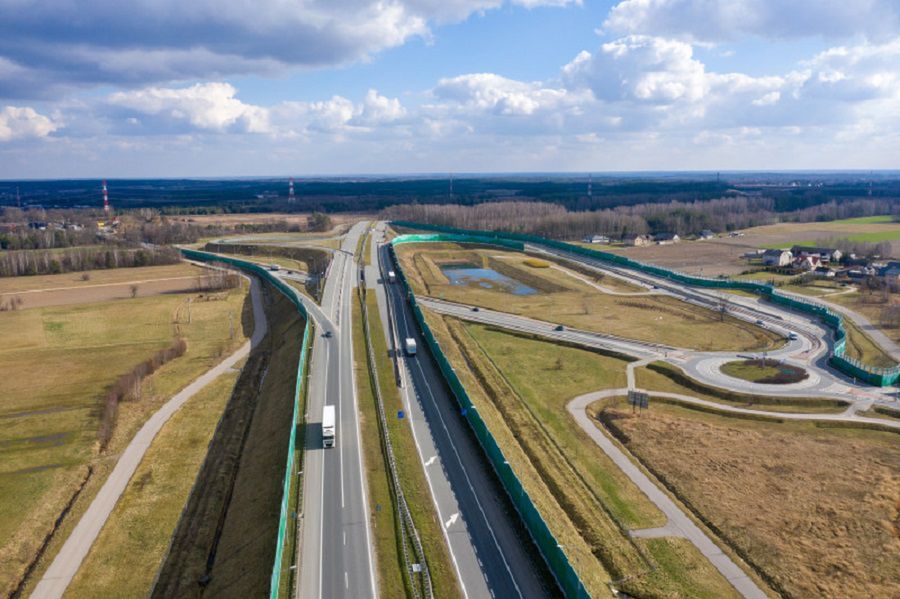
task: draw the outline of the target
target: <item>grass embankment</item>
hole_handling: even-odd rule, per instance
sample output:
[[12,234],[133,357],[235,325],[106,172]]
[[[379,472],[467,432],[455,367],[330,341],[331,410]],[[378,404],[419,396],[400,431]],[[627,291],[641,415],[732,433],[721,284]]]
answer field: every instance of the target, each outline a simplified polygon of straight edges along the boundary
[[809,376],[805,369],[787,364],[782,364],[779,360],[771,359],[747,359],[728,362],[720,367],[721,372],[729,376],[743,380],[760,384],[792,384],[805,380]]
[[[6,341],[0,352],[0,413],[4,426],[0,436],[0,483],[5,491],[0,496],[0,593],[12,591],[54,528],[54,524],[89,472],[93,472],[68,514],[50,540],[30,579],[32,585],[61,545],[114,466],[115,459],[146,419],[174,394],[243,343],[252,318],[245,288],[210,295],[178,294],[0,313],[0,337]],[[187,352],[143,381],[138,399],[120,403],[115,431],[105,452],[98,453],[99,402],[108,387],[120,376],[171,343],[178,331],[187,341]],[[186,301],[193,297],[190,325],[187,321]],[[235,325],[232,339],[228,319]]]
[[[758,351],[783,345],[783,340],[773,332],[743,321],[686,303],[671,297],[656,295],[626,297],[608,294],[558,268],[536,269],[524,265],[527,255],[493,248],[489,250],[432,250],[424,244],[399,245],[398,255],[406,274],[417,293],[443,299],[465,303],[562,324],[581,329],[641,340],[700,350]],[[538,291],[532,295],[515,295],[496,288],[486,289],[476,285],[451,285],[440,269],[441,264],[463,262],[491,268]],[[613,277],[605,277],[599,284],[611,283]]]
[[[435,596],[440,597],[457,597],[460,592],[452,562],[434,506],[412,433],[407,421],[394,417],[400,409],[405,409],[399,392],[394,382],[393,368],[378,309],[377,300],[373,292],[367,294],[366,303],[379,386],[387,418],[387,423],[400,484],[406,499],[426,556]],[[380,583],[383,596],[397,597],[401,594],[387,591],[398,588],[403,592],[403,570],[402,555],[399,551],[395,510],[391,510],[391,490],[379,435],[374,392],[369,381],[362,328],[358,307],[354,305],[354,353],[357,363],[357,379],[360,396],[361,421],[364,425],[363,438],[371,440],[364,443],[372,510],[377,500],[382,506],[380,513],[372,512],[372,520],[379,552]]]
[[241,373],[235,392],[224,413],[174,535],[170,551],[163,564],[152,597],[186,596],[195,592],[198,580],[208,574],[210,580],[205,591],[209,596],[259,596],[268,592],[275,551],[275,542],[279,521],[289,434],[294,425],[292,419],[298,366],[304,323],[295,306],[280,293],[264,285],[269,334],[254,350]]
[[900,572],[895,565],[900,546],[896,533],[897,498],[900,493],[900,448],[896,434],[847,428],[819,428],[812,424],[793,422],[773,423],[739,419],[659,404],[640,417],[633,417],[625,401],[603,407],[603,420],[634,455],[772,582],[783,595],[797,597],[891,597],[900,592]]
[[854,323],[848,317],[843,319],[844,328],[847,334],[846,341],[846,355],[860,361],[864,364],[870,366],[886,368],[890,368],[898,364],[877,344]]
[[787,397],[776,397],[735,392],[706,385],[689,377],[679,368],[664,362],[654,362],[647,365],[635,368],[635,383],[638,388],[650,391],[659,391],[682,394],[710,401],[743,408],[770,411],[813,413],[840,413],[848,407],[850,403],[838,400],[821,398]]
[[885,317],[889,314],[891,306],[896,306],[900,301],[900,295],[896,294],[889,295],[886,301],[882,301],[883,297],[873,294],[864,294],[857,291],[850,293],[844,293],[825,298],[830,302],[844,306],[864,316],[873,325],[879,328],[882,332],[896,343],[900,345],[900,326],[892,326],[893,323],[887,321]]
[[688,577],[692,596],[732,596],[729,584],[709,568],[701,568],[704,578],[694,578],[692,566],[706,561],[689,548],[677,551],[656,541],[652,552],[647,543],[631,541],[626,530],[661,526],[666,519],[573,421],[564,407],[570,398],[589,391],[625,385],[625,359],[563,346],[478,325],[468,325],[452,319],[430,318],[442,345],[507,458],[593,595],[608,596],[610,580],[617,589],[642,597],[688,596],[677,577]]
[[155,575],[161,563],[210,441],[237,379],[237,373],[225,373],[186,403],[163,428],[151,445],[67,591],[67,596],[76,599],[102,596],[131,597],[146,597],[150,592]]

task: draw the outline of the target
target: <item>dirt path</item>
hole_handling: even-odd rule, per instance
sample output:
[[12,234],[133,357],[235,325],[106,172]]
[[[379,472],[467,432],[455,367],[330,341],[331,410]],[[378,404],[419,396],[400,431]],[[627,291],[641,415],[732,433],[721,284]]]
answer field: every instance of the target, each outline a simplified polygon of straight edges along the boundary
[[255,326],[251,339],[223,361],[199,377],[163,405],[143,426],[125,449],[112,472],[52,562],[33,592],[32,597],[39,599],[56,599],[62,596],[90,549],[154,438],[168,420],[181,406],[198,392],[249,354],[252,347],[258,344],[265,335],[267,328],[259,283],[251,278],[251,294]]

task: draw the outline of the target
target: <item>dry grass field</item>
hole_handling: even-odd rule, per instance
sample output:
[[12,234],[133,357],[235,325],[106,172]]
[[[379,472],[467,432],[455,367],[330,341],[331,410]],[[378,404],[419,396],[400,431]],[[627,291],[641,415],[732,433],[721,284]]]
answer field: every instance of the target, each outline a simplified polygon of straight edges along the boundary
[[[237,373],[226,373],[200,392],[181,408],[163,428],[151,445],[67,591],[67,596],[75,599],[105,596],[144,598],[148,596],[154,579],[206,452],[211,438],[237,379]],[[143,564],[141,568],[132,568],[135,563]]]
[[[47,551],[53,553],[78,512],[83,510],[115,462],[108,458],[122,449],[148,416],[168,398],[244,341],[243,311],[246,287],[218,294],[215,301],[203,301],[195,294],[176,294],[0,313],[0,338],[5,340],[0,352],[0,420],[4,425],[0,434],[0,487],[0,594],[10,592],[91,467],[94,472],[72,509],[73,518],[67,518]],[[161,349],[171,344],[177,327],[188,343],[185,355],[163,366],[141,385],[140,399],[121,403],[115,431],[106,453],[98,454],[99,405],[105,390],[120,376]],[[194,297],[191,324],[187,324],[184,309],[187,298]],[[229,313],[234,323],[235,338],[230,337]]]
[[[526,255],[497,249],[410,244],[398,246],[397,254],[411,283],[418,293],[441,299],[471,304],[593,331],[698,350],[719,350],[752,351],[775,347],[784,341],[770,331],[728,316],[723,319],[718,313],[691,305],[671,297],[652,294],[628,295],[613,295],[602,291],[563,268],[534,269],[523,264]],[[496,287],[486,288],[480,284],[452,285],[440,268],[449,264],[468,264],[490,268],[536,290],[533,295],[515,295]],[[598,284],[606,286],[611,277],[604,277]]]
[[23,277],[0,278],[0,303],[8,303],[14,298],[22,301],[16,308],[21,309],[92,303],[135,297],[144,297],[163,294],[186,293],[199,290],[203,284],[209,280],[209,270],[186,263],[172,265],[91,271],[87,280],[82,277],[82,273],[72,273]]
[[605,407],[605,417],[626,441],[625,445],[718,529],[790,597],[831,597],[862,598],[900,596],[900,540],[898,536],[900,497],[900,445],[896,434],[840,428],[824,429],[798,423],[773,424],[742,420],[657,404],[637,418],[624,403]]

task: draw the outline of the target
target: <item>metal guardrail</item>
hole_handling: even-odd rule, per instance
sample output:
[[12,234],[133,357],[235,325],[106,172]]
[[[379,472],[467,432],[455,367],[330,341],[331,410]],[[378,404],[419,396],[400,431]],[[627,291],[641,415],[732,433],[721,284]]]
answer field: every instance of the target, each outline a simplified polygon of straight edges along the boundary
[[758,294],[772,301],[820,318],[834,333],[834,344],[828,361],[838,371],[876,386],[890,386],[900,381],[900,365],[890,368],[881,368],[868,366],[846,355],[846,330],[841,316],[824,305],[782,293],[769,284],[749,281],[736,281],[688,275],[628,258],[620,255],[526,234],[477,230],[467,230],[444,226],[404,221],[391,221],[391,225],[414,229],[440,232],[436,234],[421,234],[405,235],[394,239],[393,243],[434,241],[443,234],[441,241],[450,241],[474,243],[486,243],[516,248],[510,245],[530,243],[587,257],[678,282],[690,286],[724,289],[738,289]]
[[279,599],[284,555],[285,541],[288,527],[290,494],[293,481],[294,456],[296,448],[296,435],[301,394],[304,385],[308,354],[313,326],[306,309],[291,288],[260,265],[243,260],[200,251],[181,248],[181,252],[187,258],[204,262],[220,262],[242,270],[248,271],[266,280],[287,297],[295,306],[305,319],[304,332],[297,372],[291,429],[284,475],[284,480],[276,545],[276,553],[273,562],[270,586],[270,599]]
[[[379,417],[380,435],[383,449],[387,458],[389,475],[396,500],[395,506],[400,527],[401,545],[405,568],[408,574],[413,594],[417,599],[422,596],[426,599],[433,597],[433,588],[425,554],[418,531],[413,520],[399,479],[392,443],[390,439],[383,399],[380,388],[374,350],[371,341],[371,336],[366,299],[367,291],[363,278],[359,287],[359,294],[370,379],[374,392]],[[412,543],[415,562],[411,561],[407,544],[408,538]],[[420,593],[420,585],[415,583],[418,577],[421,585]],[[414,566],[418,566],[418,572]]]

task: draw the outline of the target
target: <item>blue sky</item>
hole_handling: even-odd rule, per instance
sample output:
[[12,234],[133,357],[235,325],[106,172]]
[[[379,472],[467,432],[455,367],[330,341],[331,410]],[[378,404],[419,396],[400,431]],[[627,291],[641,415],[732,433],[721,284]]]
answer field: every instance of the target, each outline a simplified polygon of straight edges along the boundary
[[792,0],[627,0],[603,2],[564,0],[262,0],[250,4],[239,0],[133,0],[125,10],[114,0],[75,2],[0,0],[0,178],[304,175],[351,173],[897,168],[900,143],[900,8],[895,0]]

